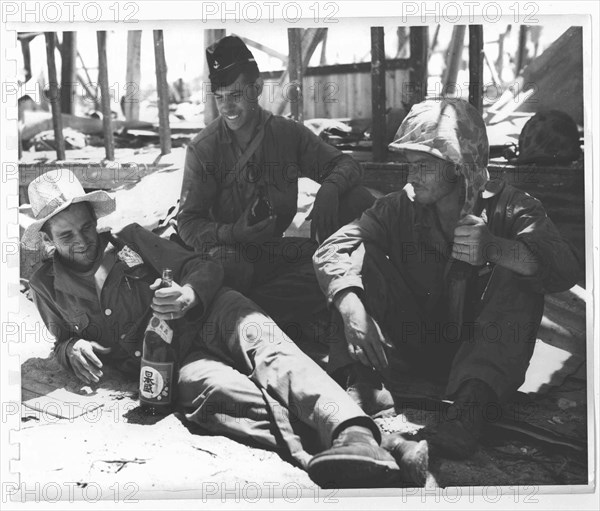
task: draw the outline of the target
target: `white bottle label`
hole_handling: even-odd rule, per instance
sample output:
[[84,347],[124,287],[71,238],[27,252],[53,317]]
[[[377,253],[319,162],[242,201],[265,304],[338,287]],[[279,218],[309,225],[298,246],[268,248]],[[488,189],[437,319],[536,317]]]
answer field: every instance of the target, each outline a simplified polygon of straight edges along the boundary
[[162,340],[168,344],[171,344],[173,336],[173,330],[165,321],[160,319],[153,315],[147,327],[146,331],[152,331],[156,333]]

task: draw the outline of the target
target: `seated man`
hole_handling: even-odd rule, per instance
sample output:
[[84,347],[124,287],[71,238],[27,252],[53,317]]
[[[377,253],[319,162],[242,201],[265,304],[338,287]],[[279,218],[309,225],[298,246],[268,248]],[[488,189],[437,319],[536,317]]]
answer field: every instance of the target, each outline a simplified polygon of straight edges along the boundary
[[187,150],[178,221],[179,234],[185,243],[197,251],[210,254],[222,262],[225,269],[225,283],[244,293],[260,306],[297,340],[295,325],[303,325],[319,311],[326,312],[326,305],[315,278],[311,260],[318,243],[307,238],[281,237],[297,213],[298,178],[304,176],[321,183],[310,217],[318,239],[323,240],[342,225],[359,216],[375,199],[360,185],[362,167],[349,156],[330,146],[301,124],[262,109],[257,103],[264,84],[253,56],[241,38],[227,35],[206,50],[211,86],[220,115],[194,138]]
[[455,401],[444,420],[422,433],[447,456],[464,457],[474,452],[483,427],[485,415],[519,388],[524,380],[543,312],[544,293],[564,291],[575,285],[580,275],[580,263],[570,244],[563,240],[538,200],[498,180],[487,181],[488,143],[485,124],[477,110],[463,100],[430,100],[414,105],[401,127],[394,149],[404,154],[409,166],[407,186],[380,199],[356,221],[342,228],[323,243],[314,258],[317,277],[329,303],[339,311],[347,343],[337,346],[337,362],[341,366],[359,363],[376,370],[382,380],[392,382],[397,371],[413,371],[440,377],[447,383],[446,394]]
[[[54,247],[53,258],[41,265],[30,280],[33,298],[43,320],[56,339],[55,354],[63,367],[87,383],[98,383],[102,376],[103,360],[132,375],[139,375],[143,335],[151,313],[171,322],[174,332],[173,342],[180,368],[178,396],[187,417],[212,433],[253,440],[268,448],[284,448],[318,483],[345,486],[390,484],[389,476],[398,476],[398,466],[393,457],[379,446],[381,434],[375,423],[312,361],[252,302],[237,292],[221,286],[223,271],[219,265],[133,224],[116,233],[97,231],[97,219],[115,210],[115,202],[106,192],[98,191],[86,194],[74,174],[61,169],[59,179],[42,175],[29,184],[29,197],[36,220],[25,230],[22,241],[27,246],[36,248],[43,239]],[[318,437],[326,450],[311,459],[298,432],[301,428]],[[172,268],[174,280],[172,287],[159,289],[161,269]]]

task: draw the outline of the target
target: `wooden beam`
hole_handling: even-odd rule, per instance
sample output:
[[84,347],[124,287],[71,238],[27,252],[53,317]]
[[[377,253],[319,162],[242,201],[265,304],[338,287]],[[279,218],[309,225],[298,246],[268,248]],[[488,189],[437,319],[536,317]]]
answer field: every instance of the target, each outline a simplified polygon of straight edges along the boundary
[[59,92],[56,67],[55,56],[56,43],[54,32],[45,32],[49,85],[49,100],[51,104],[52,117],[52,121],[55,139],[57,158],[59,160],[65,160],[65,145],[62,128],[62,122]]
[[164,51],[163,30],[153,30],[156,74],[158,99],[159,117],[159,129],[161,152],[162,156],[171,152],[171,135],[169,121],[169,90],[167,80],[167,69]]
[[409,107],[425,99],[427,88],[428,72],[427,68],[429,51],[429,31],[428,27],[416,27],[410,27],[410,45],[409,88],[404,95],[403,101]]
[[[328,31],[326,28],[311,28],[303,30],[301,47],[302,56],[301,60],[302,64],[302,70],[303,74],[316,48]],[[289,73],[289,61],[288,64],[288,68],[280,75],[279,84],[279,88],[283,94],[277,94],[277,98],[272,107],[273,112],[279,115],[283,114],[289,102],[286,96],[286,90],[281,90],[290,82]]]
[[299,28],[288,28],[288,49],[289,47],[288,68],[289,84],[284,90],[290,103],[291,116],[295,121],[303,122],[303,108],[302,85],[303,76],[302,55],[302,46],[303,30]]
[[520,25],[519,34],[519,39],[517,53],[516,66],[515,73],[515,77],[519,76],[524,66],[527,39],[528,29],[527,25]]
[[[208,63],[205,66],[205,72],[203,82],[203,86],[202,97],[205,103],[204,112],[204,118],[205,126],[209,124],[219,116],[217,107],[214,96],[210,93],[210,85]],[[226,36],[226,29],[204,29],[204,47],[207,48],[214,43]]]
[[265,53],[270,56],[281,60],[283,64],[287,66],[288,56],[277,51],[269,47],[251,39],[246,37],[239,37],[246,45],[257,49]]
[[139,121],[141,68],[140,64],[141,60],[141,44],[142,30],[133,30],[128,32],[127,41],[127,57],[126,80],[126,90],[124,98],[123,107],[125,118],[129,121]]
[[21,38],[20,41],[22,51],[24,67],[25,75],[25,82],[29,81],[32,75],[31,70],[31,60],[30,43],[30,39],[25,38]]
[[372,130],[371,130],[373,142],[372,148],[373,154],[373,160],[378,162],[385,161],[387,153],[386,126],[386,114],[385,59],[384,32],[383,27],[371,27],[371,71],[372,93]]
[[[359,63],[339,64],[327,65],[315,67],[306,67],[303,73],[304,77],[327,76],[339,74],[347,74],[370,73],[371,67],[371,62],[361,62]],[[411,66],[411,59],[388,59],[386,62],[386,70],[409,70]],[[283,74],[287,75],[287,70],[285,71],[261,71],[260,75],[263,79],[272,80],[280,80]]]
[[469,25],[469,102],[479,110],[482,114],[483,108],[483,25]]
[[448,50],[446,68],[444,74],[444,93],[451,95],[456,92],[456,84],[458,72],[462,63],[462,57],[464,45],[464,38],[466,29],[465,25],[457,25],[454,26]]
[[100,85],[104,143],[106,156],[106,160],[114,160],[114,141],[112,127],[111,97],[108,79],[107,46],[106,48],[107,35],[106,31],[97,31],[98,58],[98,81]]
[[74,114],[74,109],[73,101],[75,93],[76,81],[77,40],[77,32],[63,32],[63,39],[61,47],[61,111],[65,113]]

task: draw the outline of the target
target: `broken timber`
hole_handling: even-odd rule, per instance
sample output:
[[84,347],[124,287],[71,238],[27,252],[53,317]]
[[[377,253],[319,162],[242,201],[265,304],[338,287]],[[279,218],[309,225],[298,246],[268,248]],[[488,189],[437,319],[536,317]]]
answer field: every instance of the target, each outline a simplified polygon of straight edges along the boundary
[[153,30],[155,63],[157,86],[159,117],[159,132],[160,138],[161,154],[165,155],[171,153],[171,134],[169,122],[169,89],[167,81],[167,69],[164,50],[163,30]]
[[104,143],[106,156],[106,159],[111,161],[114,160],[114,139],[112,129],[112,116],[110,104],[111,98],[108,79],[108,73],[107,52],[106,45],[107,35],[106,31],[97,31],[98,57],[98,77],[101,93],[101,99]]
[[65,144],[62,129],[62,122],[57,74],[56,70],[55,53],[56,45],[54,32],[45,32],[49,85],[49,98],[51,105],[53,126],[56,145],[57,160],[65,160]]

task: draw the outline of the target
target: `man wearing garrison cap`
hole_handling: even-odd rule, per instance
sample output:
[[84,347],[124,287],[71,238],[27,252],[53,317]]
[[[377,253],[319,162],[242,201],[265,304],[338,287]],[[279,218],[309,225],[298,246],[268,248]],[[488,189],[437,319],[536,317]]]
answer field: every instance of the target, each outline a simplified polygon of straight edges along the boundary
[[220,115],[194,138],[187,150],[178,224],[179,234],[186,244],[221,261],[225,269],[225,282],[246,294],[267,311],[295,340],[308,337],[293,326],[308,324],[319,312],[326,315],[326,303],[319,290],[311,263],[311,257],[319,243],[314,239],[283,236],[297,212],[298,178],[304,176],[321,183],[310,217],[316,238],[322,241],[339,228],[360,215],[375,199],[360,184],[363,169],[356,161],[326,143],[301,124],[290,119],[270,113],[259,106],[258,100],[264,86],[254,56],[239,37],[227,35],[206,50],[211,87]]

